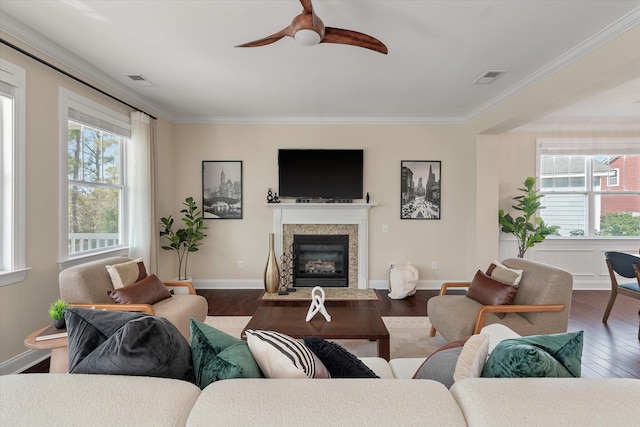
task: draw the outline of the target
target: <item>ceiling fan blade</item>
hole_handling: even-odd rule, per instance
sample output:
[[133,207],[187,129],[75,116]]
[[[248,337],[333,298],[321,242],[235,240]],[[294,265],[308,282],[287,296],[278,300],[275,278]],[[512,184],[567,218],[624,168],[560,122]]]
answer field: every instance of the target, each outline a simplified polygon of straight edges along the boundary
[[281,39],[286,36],[293,37],[293,31],[290,25],[278,32],[264,38],[235,46],[236,47],[257,47],[267,45],[275,42]]
[[305,13],[312,13],[313,11],[312,3],[311,0],[300,0],[300,2],[302,6]]
[[324,37],[321,41],[321,43],[347,44],[372,50],[385,54],[389,53],[386,45],[379,40],[371,36],[355,31],[329,27],[325,27],[325,32]]

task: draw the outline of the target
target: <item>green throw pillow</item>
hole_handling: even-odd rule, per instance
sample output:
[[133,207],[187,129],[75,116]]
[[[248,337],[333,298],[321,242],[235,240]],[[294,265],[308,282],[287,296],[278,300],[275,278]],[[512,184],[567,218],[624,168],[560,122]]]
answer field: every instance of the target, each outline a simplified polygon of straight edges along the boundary
[[581,360],[583,344],[583,331],[574,332],[557,334],[528,336],[504,340],[497,345],[485,363],[482,373],[482,377],[516,378],[521,377],[581,377]]
[[217,329],[191,318],[190,328],[191,334],[191,351],[196,380],[196,384],[202,389],[211,383],[218,380],[237,378],[259,378],[264,377],[245,341],[231,336]]

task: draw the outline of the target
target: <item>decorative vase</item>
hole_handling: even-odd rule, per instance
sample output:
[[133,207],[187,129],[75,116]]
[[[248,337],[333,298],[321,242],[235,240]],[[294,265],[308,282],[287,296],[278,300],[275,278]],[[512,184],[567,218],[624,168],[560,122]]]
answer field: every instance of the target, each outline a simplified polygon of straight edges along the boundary
[[58,329],[62,329],[66,328],[66,323],[64,318],[62,319],[53,319],[53,323],[55,328]]
[[266,292],[272,294],[278,292],[279,282],[279,278],[280,274],[274,250],[274,233],[269,233],[269,252],[264,274],[264,284]]

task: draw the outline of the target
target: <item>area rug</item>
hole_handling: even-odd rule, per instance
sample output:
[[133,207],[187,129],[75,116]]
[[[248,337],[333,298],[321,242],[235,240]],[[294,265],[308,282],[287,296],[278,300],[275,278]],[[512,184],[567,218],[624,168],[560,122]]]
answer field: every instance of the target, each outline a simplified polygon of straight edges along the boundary
[[[391,358],[402,358],[425,357],[444,345],[447,341],[439,335],[432,337],[428,336],[431,326],[427,316],[399,316],[387,317],[383,316],[382,318],[390,334],[390,348]],[[247,316],[207,316],[205,323],[238,338],[251,317]],[[377,342],[365,340],[332,340],[356,355],[362,357],[368,357],[377,356]]]
[[[374,289],[360,289],[338,288],[324,288],[325,292],[326,300],[332,300],[336,301],[347,300],[380,300]],[[297,287],[295,292],[292,292],[286,295],[270,294],[265,292],[261,297],[262,300],[281,300],[285,301],[308,300],[310,301],[311,297],[311,292],[313,288],[309,287]]]

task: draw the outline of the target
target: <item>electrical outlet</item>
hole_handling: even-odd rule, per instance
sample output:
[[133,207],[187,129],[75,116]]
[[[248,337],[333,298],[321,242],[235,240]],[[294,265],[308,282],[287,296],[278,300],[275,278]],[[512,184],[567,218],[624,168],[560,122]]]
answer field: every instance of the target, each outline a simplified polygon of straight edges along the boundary
[[244,269],[244,262],[242,260],[238,260],[237,263],[237,269],[241,270]]
[[389,226],[387,224],[383,224],[385,225],[382,225],[382,231],[383,233],[387,233],[389,230]]
[[438,268],[438,262],[436,261],[432,261],[432,265],[431,266],[432,270],[437,270]]

